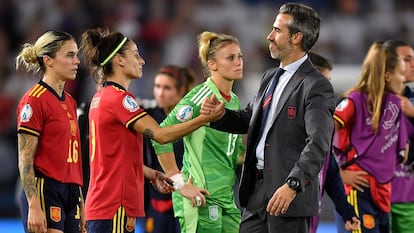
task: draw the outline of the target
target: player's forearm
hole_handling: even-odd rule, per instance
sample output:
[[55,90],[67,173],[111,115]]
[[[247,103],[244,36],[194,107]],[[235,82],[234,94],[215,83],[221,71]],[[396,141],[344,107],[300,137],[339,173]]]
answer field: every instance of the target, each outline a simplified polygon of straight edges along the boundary
[[157,155],[159,161],[161,166],[163,169],[166,175],[169,177],[175,174],[180,171],[177,165],[174,153],[170,152],[171,153],[165,153]]
[[169,126],[166,126],[159,129],[157,131],[154,135],[153,139],[157,141],[158,143],[163,144],[176,140],[192,132],[200,127],[204,125],[208,122],[207,118],[203,115],[201,115],[189,121],[182,123]]
[[37,197],[36,182],[34,168],[33,166],[34,162],[34,157],[38,142],[38,138],[32,135],[19,133],[18,136],[18,148],[19,160],[18,164],[20,176],[23,188],[30,206],[30,200]]
[[157,171],[151,168],[144,165],[144,175],[145,179],[150,180],[155,180],[156,178],[156,173]]
[[204,115],[200,115],[194,119],[183,123],[171,125],[171,126],[160,127],[156,121],[152,118],[150,116],[146,116],[138,120],[133,126],[135,131],[141,133],[146,137],[154,140],[160,144],[163,144],[179,139],[195,130],[204,125],[208,122],[209,117]]

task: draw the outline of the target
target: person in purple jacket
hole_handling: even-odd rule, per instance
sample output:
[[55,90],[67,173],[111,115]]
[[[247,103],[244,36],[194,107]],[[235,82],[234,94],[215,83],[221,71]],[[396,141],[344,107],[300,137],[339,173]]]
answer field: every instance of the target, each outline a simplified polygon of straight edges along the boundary
[[371,46],[365,58],[358,83],[346,93],[346,98],[341,101],[334,112],[335,130],[333,145],[343,170],[368,172],[363,177],[369,181],[369,187],[362,187],[362,191],[350,185],[345,184],[345,188],[349,202],[353,205],[361,222],[361,232],[384,233],[390,231],[389,216],[391,205],[391,181],[393,177],[396,164],[405,160],[408,137],[406,127],[406,119],[401,109],[401,101],[397,95],[403,89],[405,78],[405,64],[398,54],[387,47],[381,42],[376,41]]
[[[343,227],[347,230],[355,230],[359,229],[360,225],[360,220],[356,216],[356,214],[353,208],[347,201],[343,184],[336,161],[334,156],[331,152],[326,158],[324,164],[320,173],[320,182],[321,186],[320,199],[320,205],[321,203],[323,194],[326,190],[326,192],[333,202],[335,209],[340,215],[345,223],[342,227]],[[331,80],[331,76],[332,66],[331,62],[326,58],[318,54],[313,52],[309,52],[308,55],[315,68],[319,71],[329,80]],[[311,217],[309,233],[316,233],[320,217],[319,215]]]
[[[414,224],[414,196],[412,193],[414,189],[414,161],[414,155],[413,138],[410,136],[410,148],[407,162],[396,165],[395,175],[392,181],[391,210],[391,229],[393,233],[407,233],[412,232],[412,228]],[[402,40],[393,39],[385,42],[384,46],[388,47],[402,58],[406,65],[406,82],[410,82],[414,81],[414,51],[410,44]],[[407,84],[402,91],[400,99],[401,99],[402,111],[406,115],[409,122],[408,127],[410,129],[409,134],[413,132],[414,126],[414,92]]]

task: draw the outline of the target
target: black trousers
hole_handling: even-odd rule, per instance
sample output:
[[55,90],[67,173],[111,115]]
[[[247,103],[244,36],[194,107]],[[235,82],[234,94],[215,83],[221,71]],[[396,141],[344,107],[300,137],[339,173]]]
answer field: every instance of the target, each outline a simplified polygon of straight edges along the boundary
[[310,217],[288,217],[272,216],[266,211],[266,207],[269,200],[264,196],[263,179],[257,179],[254,190],[251,195],[249,199],[247,207],[243,210],[240,228],[240,233],[308,233],[309,231]]

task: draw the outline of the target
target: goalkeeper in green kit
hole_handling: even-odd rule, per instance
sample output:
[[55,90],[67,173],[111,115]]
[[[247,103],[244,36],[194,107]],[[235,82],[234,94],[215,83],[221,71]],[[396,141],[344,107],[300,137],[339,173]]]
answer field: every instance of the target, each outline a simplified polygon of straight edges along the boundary
[[[238,233],[241,215],[235,203],[234,194],[234,187],[236,179],[236,171],[238,158],[245,150],[241,135],[228,133],[212,129],[207,124],[184,137],[184,151],[182,172],[178,169],[174,155],[172,143],[161,145],[153,141],[153,145],[163,170],[174,182],[173,204],[174,212],[180,223],[182,233]],[[227,109],[240,110],[240,100],[232,91],[234,81],[242,79],[243,71],[243,61],[239,41],[234,37],[229,35],[210,32],[203,32],[198,36],[199,56],[203,65],[207,67],[209,75],[206,81],[193,88],[176,106],[161,124],[162,127],[176,124],[187,121],[200,115],[201,104],[205,97],[215,95]]]

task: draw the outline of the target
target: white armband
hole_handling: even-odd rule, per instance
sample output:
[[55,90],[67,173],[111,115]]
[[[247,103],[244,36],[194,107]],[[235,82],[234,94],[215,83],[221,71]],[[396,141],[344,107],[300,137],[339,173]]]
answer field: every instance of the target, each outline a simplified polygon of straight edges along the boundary
[[184,187],[184,183],[185,184],[183,179],[182,174],[183,173],[179,172],[170,177],[171,180],[173,180],[173,186],[175,190],[178,190]]

